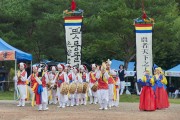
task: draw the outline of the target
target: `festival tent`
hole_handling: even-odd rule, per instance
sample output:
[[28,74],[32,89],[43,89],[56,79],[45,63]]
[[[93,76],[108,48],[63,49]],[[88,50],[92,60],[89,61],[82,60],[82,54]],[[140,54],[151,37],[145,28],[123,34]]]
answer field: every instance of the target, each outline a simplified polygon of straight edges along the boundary
[[[22,51],[10,45],[4,41],[0,38],[0,61],[15,61],[15,74],[17,73],[16,69],[17,61],[30,61],[31,63],[31,67],[32,65],[32,55],[28,53]],[[15,99],[15,96],[14,97]]]
[[[135,70],[134,72],[135,66],[135,62],[129,62],[128,65],[128,67],[126,71],[126,76],[134,76],[135,74]],[[111,65],[111,69],[119,70],[117,69],[119,69],[119,65],[124,65],[124,61],[121,61],[113,59],[112,61],[111,59],[112,64]]]
[[166,71],[165,72],[165,76],[174,77],[180,77],[180,64]]
[[[6,52],[7,50],[6,56],[3,57],[9,57],[10,55],[10,58],[4,58],[4,60],[10,60],[11,57],[13,61],[13,59],[14,57],[14,60],[21,61],[32,61],[32,55],[24,52],[10,45],[4,41],[0,38],[0,51],[2,56],[2,52]],[[3,61],[1,59],[3,58],[1,56],[0,61]]]

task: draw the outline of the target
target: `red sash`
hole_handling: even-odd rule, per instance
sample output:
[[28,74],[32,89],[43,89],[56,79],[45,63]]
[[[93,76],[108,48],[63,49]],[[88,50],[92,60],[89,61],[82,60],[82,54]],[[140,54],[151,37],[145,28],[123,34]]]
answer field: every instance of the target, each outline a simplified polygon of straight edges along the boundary
[[100,78],[98,81],[98,89],[108,89],[108,84],[105,79],[102,78],[102,74]]
[[[22,81],[21,79],[18,79],[17,85],[25,85],[26,83],[26,81]],[[25,77],[26,73],[26,71],[22,71],[24,72],[21,72],[21,76],[24,77]]]
[[60,74],[62,75],[59,75],[57,83],[57,85],[59,88],[64,81],[64,73]]

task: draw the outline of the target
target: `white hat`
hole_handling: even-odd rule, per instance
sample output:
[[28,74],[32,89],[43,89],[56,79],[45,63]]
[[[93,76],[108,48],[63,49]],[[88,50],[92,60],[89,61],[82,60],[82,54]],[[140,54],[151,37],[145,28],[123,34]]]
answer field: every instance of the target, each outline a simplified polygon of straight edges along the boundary
[[57,69],[55,68],[57,67],[53,66],[52,65],[51,70],[55,70],[54,71]]
[[79,69],[84,69],[84,66],[82,65],[80,65]]
[[110,66],[112,62],[111,62],[109,58],[106,62],[107,62]]
[[92,68],[97,66],[96,65],[96,64],[92,64]]
[[38,70],[38,67],[35,65],[31,66],[34,67],[32,68]]
[[19,67],[21,67],[26,68],[26,64],[22,62],[20,62],[18,66]]
[[113,75],[111,76],[116,76],[117,75],[117,71],[113,70],[112,70],[111,74]]
[[62,64],[58,64],[57,67],[60,68],[64,69],[66,67]]

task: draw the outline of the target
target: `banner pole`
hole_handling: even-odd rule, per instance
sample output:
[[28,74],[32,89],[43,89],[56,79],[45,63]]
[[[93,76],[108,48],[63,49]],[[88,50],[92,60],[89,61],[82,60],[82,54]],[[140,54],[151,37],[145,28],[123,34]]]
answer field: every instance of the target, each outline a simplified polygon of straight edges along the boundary
[[[16,96],[15,98],[16,94],[16,85],[15,84],[16,84],[14,80],[14,100],[15,100]],[[17,60],[15,58],[15,77],[17,73],[17,68],[16,70],[17,64]]]

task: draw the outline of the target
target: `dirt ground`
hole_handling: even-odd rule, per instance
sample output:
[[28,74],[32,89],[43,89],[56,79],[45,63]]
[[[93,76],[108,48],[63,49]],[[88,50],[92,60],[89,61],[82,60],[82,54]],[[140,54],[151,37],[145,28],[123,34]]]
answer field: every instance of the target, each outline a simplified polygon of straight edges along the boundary
[[110,109],[106,110],[98,110],[99,106],[97,105],[92,105],[71,107],[67,107],[63,109],[55,107],[58,105],[49,105],[49,110],[47,111],[37,111],[37,107],[32,107],[31,108],[30,103],[26,103],[26,107],[16,107],[17,103],[16,101],[0,101],[0,120],[62,120],[60,119],[69,120],[180,120],[180,104],[171,104],[170,108],[161,110],[157,110],[152,112],[139,111],[138,107],[138,103],[120,103],[120,106],[117,108],[114,107]]

